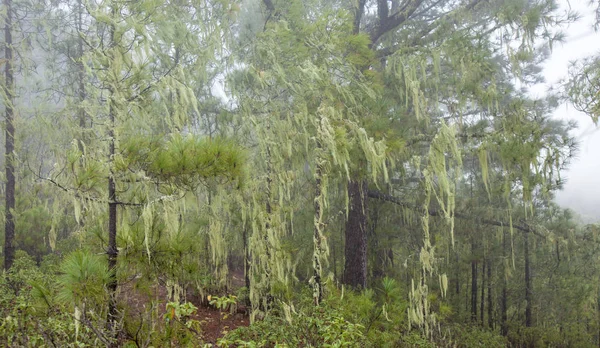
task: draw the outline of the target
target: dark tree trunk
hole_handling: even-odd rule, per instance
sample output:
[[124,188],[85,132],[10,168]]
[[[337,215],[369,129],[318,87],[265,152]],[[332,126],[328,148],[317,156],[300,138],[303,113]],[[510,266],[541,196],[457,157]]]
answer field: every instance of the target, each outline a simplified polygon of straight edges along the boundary
[[352,180],[348,183],[349,209],[348,218],[346,223],[345,236],[345,264],[343,280],[344,284],[348,285],[354,288],[366,288],[367,278],[367,194],[368,186],[366,180],[357,181]]
[[492,298],[493,300],[492,291],[492,260],[491,256],[489,256],[487,262],[487,307],[488,317],[488,326],[489,328],[493,328],[493,303]]
[[503,242],[502,246],[503,264],[503,277],[502,275],[503,283],[502,291],[501,308],[501,332],[505,337],[508,333],[507,312],[507,276],[506,278],[507,272],[507,262],[506,239],[507,237],[505,229],[503,229]]
[[[108,284],[109,295],[107,324],[108,330],[113,336],[111,345],[117,347],[117,308],[116,304],[117,278],[117,259],[118,255],[117,240],[117,202],[115,176],[113,165],[115,152],[115,142],[116,112],[113,98],[115,93],[114,87],[110,87],[108,99],[109,107],[109,132],[108,130],[109,146],[108,161],[110,170],[108,180],[108,243],[107,252],[110,277]],[[115,37],[115,27],[111,24],[110,31],[110,48],[116,46]],[[118,12],[114,5],[111,10],[114,17]]]
[[530,263],[529,240],[529,233],[525,231],[524,235],[524,239],[525,267],[525,285],[526,289],[525,294],[526,305],[525,314],[525,327],[532,327],[532,309],[533,293],[531,271]]
[[366,2],[366,0],[359,0],[357,4],[357,8],[355,10],[353,22],[353,34],[358,34],[360,30],[360,23],[362,19],[364,13],[364,9]]
[[338,259],[337,255],[338,255],[336,246],[334,246],[332,247],[333,265],[333,269],[334,279],[336,280],[338,279],[338,275],[337,268]]
[[[110,331],[114,330],[117,319],[116,297],[117,283],[116,271],[118,252],[116,240],[117,232],[117,214],[116,191],[114,177],[113,179],[112,173],[108,180],[109,202],[108,243],[107,256],[108,254],[108,265],[110,272],[110,279],[108,285],[109,293],[108,324]],[[111,153],[114,153],[114,143],[111,142]]]
[[453,249],[454,255],[454,275],[453,279],[454,283],[454,296],[455,306],[457,310],[456,314],[459,318],[462,311],[461,300],[462,300],[460,292],[461,283],[460,280],[460,258],[458,249],[456,247]]
[[5,270],[9,270],[12,266],[14,259],[15,250],[14,246],[15,228],[15,220],[13,214],[15,206],[15,186],[14,157],[14,141],[15,137],[14,118],[14,72],[12,32],[12,0],[4,0],[6,14],[5,25],[5,83],[4,87],[5,99],[5,171],[6,177],[5,200],[5,241],[4,252],[5,256],[4,265]]
[[457,250],[455,250],[455,293],[457,296],[457,298],[460,298],[460,259],[459,254]]
[[475,241],[474,236],[471,245],[471,254],[472,258],[471,263],[471,319],[473,322],[477,322],[477,298],[478,292],[477,283],[478,279],[477,272],[477,268],[476,251],[477,249]]
[[371,252],[374,257],[373,274],[373,283],[384,277],[385,273],[385,267],[387,256],[387,251],[380,245],[378,237],[376,233],[377,225],[379,217],[379,206],[375,206],[372,210],[373,213],[371,218],[372,222],[371,223],[369,237],[372,242]]
[[480,315],[481,325],[484,326],[485,320],[484,322],[485,304],[485,290],[486,286],[485,282],[486,270],[486,265],[485,261],[482,262],[482,266],[481,281],[482,279],[481,288],[480,309]]

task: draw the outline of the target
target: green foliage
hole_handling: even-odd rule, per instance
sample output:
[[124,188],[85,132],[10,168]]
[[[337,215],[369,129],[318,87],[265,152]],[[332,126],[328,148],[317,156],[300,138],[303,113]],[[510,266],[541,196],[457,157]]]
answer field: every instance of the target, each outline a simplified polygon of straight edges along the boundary
[[589,115],[596,124],[600,116],[600,57],[591,57],[582,61],[573,63],[569,70],[570,77],[565,86],[567,97],[577,109]]
[[69,305],[80,306],[86,303],[99,304],[104,303],[107,297],[106,286],[110,277],[110,275],[105,257],[93,254],[88,251],[83,250],[79,250],[71,253],[65,257],[60,266],[60,274],[57,280],[59,288],[58,299],[63,303]]
[[118,168],[125,170],[138,167],[144,170],[147,174],[159,180],[171,181],[184,188],[193,189],[210,178],[220,178],[224,180],[238,180],[241,186],[245,177],[244,168],[244,156],[242,150],[233,141],[220,138],[209,139],[191,135],[185,136],[176,134],[166,142],[142,136],[128,138],[123,144],[125,151],[122,162],[117,163]]
[[224,311],[228,310],[232,315],[237,309],[238,299],[236,295],[230,295],[218,297],[219,296],[208,296],[209,304],[212,305],[220,311]]
[[[0,333],[0,345],[8,347],[34,347],[61,346],[67,347],[98,346],[103,345],[103,341],[90,326],[82,324],[73,318],[71,303],[64,307],[56,299],[56,294],[59,289],[56,279],[57,273],[51,272],[59,267],[57,261],[47,257],[43,263],[43,269],[38,268],[30,257],[22,252],[17,252],[14,266],[6,277],[0,277]],[[91,326],[93,318],[89,318]],[[93,325],[97,325],[96,321]]]
[[230,345],[253,347],[285,346],[290,347],[300,346],[327,347],[359,347],[364,343],[363,326],[359,324],[354,324],[343,318],[339,312],[329,306],[317,307],[309,306],[297,311],[293,310],[290,316],[291,323],[283,318],[275,316],[269,316],[263,321],[259,321],[247,328],[239,328],[229,333],[218,342],[219,346],[226,347]]
[[162,332],[155,330],[145,333],[153,336],[152,344],[158,344],[180,346],[197,346],[200,342],[199,338],[202,331],[200,321],[190,318],[197,312],[197,307],[188,302],[181,303],[177,302],[168,302],[166,305],[166,311],[164,315],[164,319],[166,326]]
[[478,347],[492,347],[501,348],[507,346],[507,339],[496,332],[487,330],[481,328],[470,326],[453,326],[450,330],[450,340],[456,342],[455,346],[463,348]]
[[361,293],[347,290],[337,290],[332,287],[327,288],[328,297],[316,308],[312,302],[310,293],[305,291],[290,304],[281,303],[272,315],[261,321],[257,321],[247,328],[240,328],[230,333],[219,342],[223,346],[231,345],[267,347],[276,345],[287,346],[367,347],[395,347],[400,341],[399,332],[408,334],[406,316],[407,302],[400,295],[400,289],[394,280],[385,279],[381,291],[367,290]]

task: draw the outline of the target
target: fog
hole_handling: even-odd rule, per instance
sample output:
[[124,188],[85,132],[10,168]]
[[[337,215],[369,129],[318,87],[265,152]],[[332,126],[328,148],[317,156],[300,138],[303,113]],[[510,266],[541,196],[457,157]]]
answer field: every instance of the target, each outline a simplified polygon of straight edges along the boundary
[[[580,149],[577,157],[573,159],[568,169],[562,174],[567,180],[563,190],[557,193],[556,200],[561,206],[570,208],[579,214],[584,222],[600,222],[600,162],[598,158],[600,150],[600,132],[588,116],[576,110],[571,105],[563,105],[555,111],[554,117],[565,120],[575,120],[579,126],[573,133],[579,141]],[[544,66],[544,74],[547,82],[533,89],[532,94],[541,95],[551,85],[558,83],[567,76],[569,62],[595,54],[600,51],[600,33],[593,30],[594,14],[587,0],[578,0],[574,1],[560,0],[560,4],[563,9],[571,8],[579,13],[582,18],[567,29],[565,42],[554,47],[551,57]]]

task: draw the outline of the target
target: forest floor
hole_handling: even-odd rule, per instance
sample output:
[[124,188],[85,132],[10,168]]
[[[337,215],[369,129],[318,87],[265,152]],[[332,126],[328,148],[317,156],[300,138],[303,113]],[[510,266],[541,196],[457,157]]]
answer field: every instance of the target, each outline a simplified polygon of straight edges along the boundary
[[[186,300],[198,308],[197,310],[189,319],[196,320],[201,323],[201,338],[206,343],[214,344],[218,339],[222,337],[228,332],[242,326],[249,326],[249,321],[248,312],[243,304],[239,304],[236,313],[231,314],[227,311],[220,311],[208,303],[207,299],[203,299],[198,295],[194,294],[192,295],[188,294]],[[120,289],[121,297],[126,305],[127,309],[127,316],[138,325],[144,322],[145,318],[148,318],[148,306],[158,298],[158,311],[160,318],[164,318],[166,312],[167,294],[166,286],[159,284],[155,285],[151,290],[144,290],[136,289],[135,280],[127,284],[123,284]],[[232,293],[244,285],[244,276],[243,272],[232,272],[231,277]],[[132,331],[136,332],[136,328],[131,328],[134,330],[127,330],[130,337]]]

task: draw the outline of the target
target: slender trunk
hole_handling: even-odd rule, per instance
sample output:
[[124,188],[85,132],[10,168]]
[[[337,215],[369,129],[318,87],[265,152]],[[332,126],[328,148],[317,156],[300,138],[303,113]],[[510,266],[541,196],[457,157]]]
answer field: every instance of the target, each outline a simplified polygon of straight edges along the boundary
[[356,181],[352,180],[348,183],[349,209],[345,232],[345,264],[343,280],[345,284],[355,288],[366,288],[367,278],[367,194],[368,185],[366,180]]
[[[317,161],[315,177],[315,193],[314,206],[315,212],[314,216],[313,255],[313,279],[312,279],[314,303],[318,306],[321,302],[323,298],[323,290],[321,277],[322,275],[322,268],[321,259],[323,251],[322,242],[323,214],[322,199],[323,201],[322,182],[322,166],[320,162],[320,158],[317,158]],[[320,143],[316,145],[320,150]]]
[[249,274],[250,266],[250,254],[248,244],[248,236],[247,229],[245,226],[243,229],[243,237],[244,259],[244,274],[245,286],[248,291],[249,291],[250,287],[250,278]]
[[[109,129],[108,133],[109,143],[108,164],[109,162],[108,193],[108,211],[109,215],[108,228],[108,245],[107,252],[110,277],[108,284],[109,296],[107,326],[113,337],[112,345],[117,346],[116,338],[118,334],[116,326],[117,320],[116,292],[117,290],[117,263],[118,251],[116,238],[117,236],[117,203],[115,176],[113,165],[115,153],[115,139],[116,135],[115,130],[116,125],[114,93],[114,87],[110,87],[108,99],[109,107]],[[112,51],[116,45],[115,34],[115,27],[111,24],[110,31],[110,48],[109,55],[115,55]],[[117,10],[113,4],[112,11],[113,16],[116,16]]]
[[461,298],[460,297],[460,259],[459,254],[457,250],[455,250],[455,294],[457,295],[457,299]]
[[366,0],[358,0],[357,7],[355,10],[353,24],[353,34],[358,34],[360,30],[360,23],[362,19],[362,17],[364,13],[364,9],[366,2]]
[[[271,204],[272,192],[272,173],[271,150],[270,146],[267,145],[266,153],[267,157],[266,198],[265,208],[266,214],[265,228],[263,236],[263,241],[265,246],[266,263],[264,273],[266,281],[267,292],[267,307],[269,307],[272,301],[272,295],[271,291],[272,287],[271,280],[271,261],[272,263],[271,250],[269,236],[271,232],[272,224],[272,208]],[[270,125],[266,130],[270,131]]]
[[15,247],[14,249],[15,226],[15,220],[13,214],[15,206],[15,190],[14,149],[15,130],[14,125],[14,68],[12,40],[12,0],[4,0],[6,14],[5,25],[5,83],[4,87],[5,97],[5,165],[6,178],[5,199],[5,241],[4,252],[5,256],[4,265],[5,270],[9,270],[12,266],[14,259]]
[[[115,326],[117,318],[116,298],[117,282],[116,271],[118,252],[116,240],[117,230],[117,214],[116,191],[115,183],[113,173],[111,173],[108,182],[109,203],[108,204],[109,211],[108,234],[108,247],[107,251],[108,259],[108,265],[110,272],[110,279],[108,285],[109,292],[108,323],[110,331],[115,330]],[[111,141],[110,150],[110,154],[114,155],[114,141]]]
[[485,259],[482,263],[482,267],[481,280],[482,280],[481,287],[480,309],[480,315],[481,325],[483,326],[485,325],[484,316],[485,310],[484,306],[485,302],[485,290],[486,286],[485,282],[486,270],[486,265]]
[[507,250],[506,241],[507,237],[505,229],[503,229],[502,255],[503,257],[503,278],[502,276],[503,282],[502,294],[501,307],[501,332],[505,337],[508,333],[507,312],[507,273],[508,272],[507,267],[507,253],[506,248]]
[[493,328],[493,312],[492,289],[492,258],[488,256],[487,265],[487,302],[488,322],[488,326],[489,328]]
[[477,319],[477,293],[478,295],[477,286],[477,267],[476,252],[477,246],[476,248],[475,238],[473,237],[471,245],[471,253],[472,257],[471,266],[471,320],[476,323]]
[[[79,124],[79,136],[78,147],[81,153],[84,155],[86,140],[86,127],[87,113],[84,106],[84,102],[86,97],[85,80],[85,69],[83,61],[84,50],[83,45],[83,39],[78,36],[78,42],[76,64],[77,85],[78,105],[77,117]],[[83,12],[85,9],[83,5],[82,0],[78,0],[76,15],[76,28],[78,33],[82,33],[83,29]],[[81,209],[80,217],[78,223],[81,230],[85,226],[85,222],[84,218],[86,214],[87,209],[84,205]],[[80,160],[80,165],[84,165],[84,156],[82,156]]]
[[[83,105],[86,96],[85,83],[85,69],[83,61],[84,50],[83,47],[83,40],[80,38],[78,38],[78,60],[77,65],[78,87],[79,114],[79,124],[81,131],[80,148],[82,148],[85,141],[84,136],[84,129],[86,126],[86,119],[87,117],[85,109]],[[82,2],[82,0],[78,0],[77,19],[77,30],[80,34],[83,30],[83,25],[82,16],[84,9]]]
[[338,279],[337,264],[337,246],[333,246],[332,250],[333,262],[333,267],[334,279],[336,280]]
[[529,241],[529,233],[525,231],[524,235],[524,239],[525,265],[525,298],[526,302],[525,317],[526,317],[525,324],[526,327],[532,327],[532,309],[533,293],[530,264]]
[[454,270],[454,292],[455,305],[457,309],[457,315],[459,318],[462,311],[460,292],[460,285],[461,287],[460,278],[460,259],[458,250],[454,247],[454,256],[455,261]]

